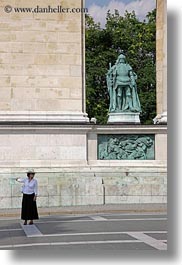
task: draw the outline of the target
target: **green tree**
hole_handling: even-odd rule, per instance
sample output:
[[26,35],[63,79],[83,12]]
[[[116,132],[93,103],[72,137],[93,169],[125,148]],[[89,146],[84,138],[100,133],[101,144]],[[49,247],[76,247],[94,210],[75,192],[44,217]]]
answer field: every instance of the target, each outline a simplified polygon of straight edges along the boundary
[[156,113],[156,10],[154,10],[147,15],[145,20],[141,21],[136,17],[135,12],[125,12],[124,16],[120,16],[119,12],[116,9],[114,14],[111,14],[108,10],[105,28],[102,28],[99,23],[95,23],[92,17],[88,15],[86,17],[86,90],[87,96],[86,100],[88,117],[96,117],[99,124],[103,124],[107,123],[107,118],[109,102],[109,98],[107,90],[106,79],[106,75],[110,62],[114,64],[120,52],[123,51],[127,58],[128,62],[133,68],[138,75],[138,79],[137,83],[139,96],[142,108],[141,119],[142,124],[152,124]]

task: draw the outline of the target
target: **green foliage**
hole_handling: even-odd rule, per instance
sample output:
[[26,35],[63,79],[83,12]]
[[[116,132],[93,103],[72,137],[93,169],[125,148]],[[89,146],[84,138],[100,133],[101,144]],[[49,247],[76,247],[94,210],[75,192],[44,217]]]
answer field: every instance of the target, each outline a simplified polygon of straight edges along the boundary
[[126,56],[129,63],[138,76],[137,84],[139,96],[142,108],[141,119],[142,124],[153,124],[152,120],[156,114],[156,10],[154,10],[147,15],[145,20],[141,22],[136,16],[134,12],[130,13],[126,12],[124,16],[120,16],[118,11],[116,9],[115,14],[107,13],[105,28],[101,28],[100,24],[95,23],[92,17],[86,14],[86,76],[87,112],[90,118],[92,117],[96,117],[99,124],[106,124],[109,104],[109,96],[107,90],[106,79],[106,75],[110,62],[113,64],[122,50]]

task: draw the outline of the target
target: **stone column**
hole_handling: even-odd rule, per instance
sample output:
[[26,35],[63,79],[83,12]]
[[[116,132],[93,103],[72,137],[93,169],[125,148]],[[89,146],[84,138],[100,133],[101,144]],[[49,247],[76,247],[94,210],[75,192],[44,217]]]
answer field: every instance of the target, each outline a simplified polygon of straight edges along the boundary
[[[83,14],[76,12],[70,13],[72,9],[83,7],[83,0],[62,0],[61,4],[54,0],[40,0],[38,4],[39,8],[52,8],[70,10],[68,13],[64,11],[54,12],[17,13],[13,12],[9,13],[4,12],[4,1],[0,5],[0,23],[1,27],[0,40],[0,72],[1,76],[0,85],[0,122],[16,122],[77,123],[88,123],[89,120],[85,111],[85,72],[84,52],[85,48],[84,43],[84,27]],[[12,7],[21,8],[37,8],[37,0],[31,0],[17,1],[11,0],[7,3]]]
[[157,69],[156,67],[157,75],[156,74],[157,81],[157,115],[155,119],[154,120],[154,124],[167,124],[167,1],[165,0],[157,0],[157,14],[156,31],[157,29],[156,36],[156,55]]

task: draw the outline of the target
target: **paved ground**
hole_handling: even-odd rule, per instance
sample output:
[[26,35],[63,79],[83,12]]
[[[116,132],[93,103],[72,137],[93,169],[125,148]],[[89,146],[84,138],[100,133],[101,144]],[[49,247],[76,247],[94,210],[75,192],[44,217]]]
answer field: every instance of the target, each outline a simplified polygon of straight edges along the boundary
[[69,250],[110,250],[108,251],[117,250],[167,250],[167,216],[163,213],[127,213],[107,213],[99,214],[66,215],[46,216],[35,222],[35,225],[31,226],[24,226],[20,220],[12,218],[0,218],[0,249],[50,249]]

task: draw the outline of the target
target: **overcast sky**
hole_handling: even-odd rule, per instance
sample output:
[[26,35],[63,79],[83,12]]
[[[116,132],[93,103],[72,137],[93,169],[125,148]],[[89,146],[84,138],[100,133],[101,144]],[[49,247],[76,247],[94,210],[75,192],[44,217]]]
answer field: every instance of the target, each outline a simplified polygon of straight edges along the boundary
[[122,15],[124,14],[126,10],[130,12],[134,10],[136,14],[139,19],[143,20],[147,13],[152,10],[156,7],[156,0],[85,0],[86,6],[89,10],[89,14],[93,17],[96,22],[100,22],[103,27],[105,23],[105,19],[107,11],[110,10],[112,13],[115,9],[119,10],[121,16]]

